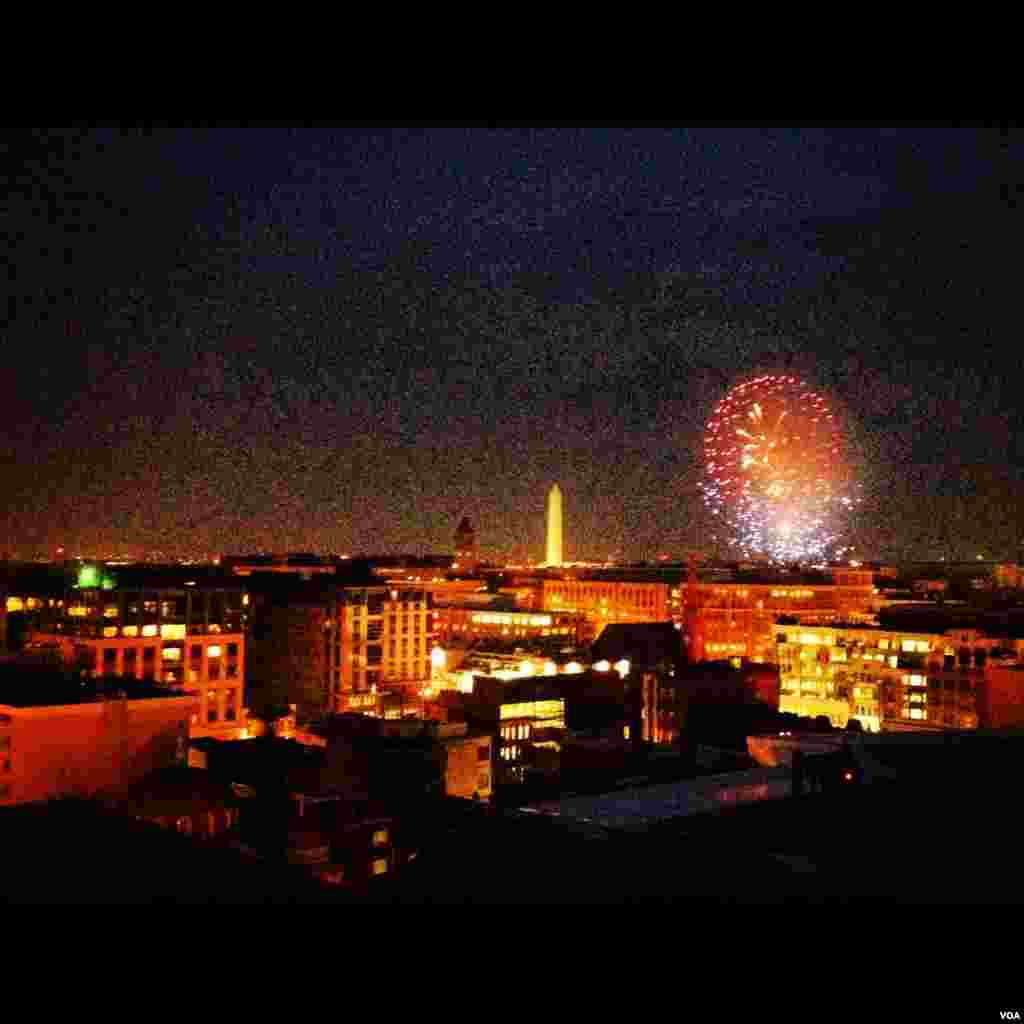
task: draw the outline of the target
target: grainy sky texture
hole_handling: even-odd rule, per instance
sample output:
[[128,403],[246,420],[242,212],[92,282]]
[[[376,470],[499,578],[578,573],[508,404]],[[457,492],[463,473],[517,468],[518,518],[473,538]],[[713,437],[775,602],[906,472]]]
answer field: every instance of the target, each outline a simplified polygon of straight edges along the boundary
[[4,549],[20,557],[55,552],[191,555],[256,550],[446,552],[460,516],[469,514],[488,556],[542,557],[544,492],[557,479],[564,493],[566,557],[640,557],[714,548],[714,529],[699,501],[701,433],[711,409],[734,381],[761,370],[789,369],[828,392],[841,410],[864,494],[850,534],[865,556],[922,557],[1016,554],[1021,537],[1022,428],[1017,392],[1021,146],[1015,129],[998,126],[393,127],[88,125],[43,128],[3,142],[2,228],[12,260],[0,395]]

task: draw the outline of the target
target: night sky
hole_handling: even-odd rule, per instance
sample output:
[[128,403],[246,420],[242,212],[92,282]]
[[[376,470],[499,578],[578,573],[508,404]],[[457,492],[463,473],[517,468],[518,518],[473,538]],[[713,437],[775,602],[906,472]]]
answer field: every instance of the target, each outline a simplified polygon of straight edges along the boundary
[[485,556],[542,558],[544,493],[556,479],[564,492],[566,558],[648,558],[716,548],[715,527],[699,501],[701,434],[710,410],[734,381],[760,370],[791,370],[829,393],[841,411],[862,493],[850,536],[864,558],[1011,557],[1024,544],[1024,426],[1018,406],[1022,152],[1018,131],[1004,126],[894,125],[875,126],[136,126],[52,126],[5,140],[0,214],[12,268],[0,390],[3,552],[20,558],[53,553],[195,555],[261,550],[446,552],[462,514],[476,525]]

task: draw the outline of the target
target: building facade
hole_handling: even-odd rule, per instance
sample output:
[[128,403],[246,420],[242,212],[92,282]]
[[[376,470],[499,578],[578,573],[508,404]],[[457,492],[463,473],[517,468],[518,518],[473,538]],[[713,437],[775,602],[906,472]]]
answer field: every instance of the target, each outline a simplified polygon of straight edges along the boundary
[[687,582],[681,584],[681,621],[690,661],[698,661],[737,657],[757,662],[773,662],[776,656],[775,624],[779,619],[796,618],[805,623],[872,622],[876,597],[870,570],[838,569],[828,573],[780,574],[768,577],[755,575],[733,580],[699,580],[694,573]]
[[512,639],[533,639],[543,637],[565,637],[567,642],[582,643],[586,634],[584,617],[580,613],[560,611],[535,612],[497,608],[483,608],[479,606],[437,605],[434,610],[434,630],[436,642],[444,647],[450,644],[467,645],[479,638],[506,637]]
[[17,597],[31,617],[26,652],[53,650],[65,664],[79,665],[88,677],[117,676],[151,681],[174,690],[198,694],[201,703],[191,719],[191,735],[236,738],[247,728],[244,701],[245,655],[245,619],[249,599],[240,583],[227,576],[202,575],[185,571],[135,568],[111,569],[85,565],[66,578],[63,594]]
[[953,629],[940,634],[856,626],[778,625],[776,636],[780,677],[779,711],[810,717],[827,716],[834,727],[845,727],[852,718],[870,732],[974,729],[1024,724],[1021,695],[1022,641],[988,637],[973,629]]
[[340,712],[363,707],[364,698],[385,689],[428,685],[432,673],[430,656],[433,632],[430,593],[420,587],[378,586],[345,586],[315,579],[306,584],[261,589],[254,614],[250,673],[254,698],[258,703],[294,704],[309,712]]
[[0,694],[0,805],[30,803],[64,797],[83,797],[120,793],[150,773],[176,764],[186,753],[190,724],[200,708],[197,696],[179,695],[154,687],[143,696],[92,695],[87,689],[80,703],[69,703],[66,696],[49,705],[42,696],[35,704],[5,704]]
[[594,635],[599,635],[606,625],[618,622],[647,622],[668,621],[672,616],[672,587],[668,582],[582,578],[545,579],[542,584],[542,605],[545,611],[583,613],[591,623]]

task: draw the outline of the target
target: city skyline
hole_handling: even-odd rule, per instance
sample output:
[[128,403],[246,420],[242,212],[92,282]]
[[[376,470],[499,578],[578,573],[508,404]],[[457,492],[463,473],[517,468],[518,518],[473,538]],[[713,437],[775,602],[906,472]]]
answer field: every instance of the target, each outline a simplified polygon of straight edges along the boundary
[[850,426],[851,460],[865,492],[849,539],[859,553],[884,557],[1016,557],[1022,535],[1021,420],[1012,391],[1013,345],[1006,332],[1015,300],[1009,255],[1019,217],[1019,142],[1008,128],[931,125],[805,127],[696,125],[690,128],[146,126],[57,127],[15,138],[8,150],[16,275],[2,408],[7,500],[1,523],[11,555],[164,551],[169,558],[249,551],[445,551],[463,514],[478,526],[481,552],[536,559],[545,551],[542,493],[559,479],[574,526],[564,558],[649,558],[696,549],[727,554],[700,499],[701,435],[712,411],[737,381],[757,372],[792,372],[829,396]]

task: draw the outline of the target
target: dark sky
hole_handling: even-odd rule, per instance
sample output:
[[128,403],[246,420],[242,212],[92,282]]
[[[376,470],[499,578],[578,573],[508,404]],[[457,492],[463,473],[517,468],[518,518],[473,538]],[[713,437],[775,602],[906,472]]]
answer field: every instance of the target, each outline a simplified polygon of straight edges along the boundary
[[828,391],[842,411],[864,498],[850,529],[861,553],[889,557],[1008,556],[1024,535],[1018,319],[1022,163],[1019,134],[1007,126],[895,125],[876,126],[506,127],[50,126],[3,142],[2,226],[13,260],[0,392],[4,547],[22,557],[65,545],[68,551],[191,554],[254,550],[445,551],[463,513],[478,527],[484,553],[541,556],[544,492],[557,478],[565,496],[567,557],[644,557],[712,546],[713,529],[699,502],[700,438],[709,411],[735,379],[758,369],[790,369]]

